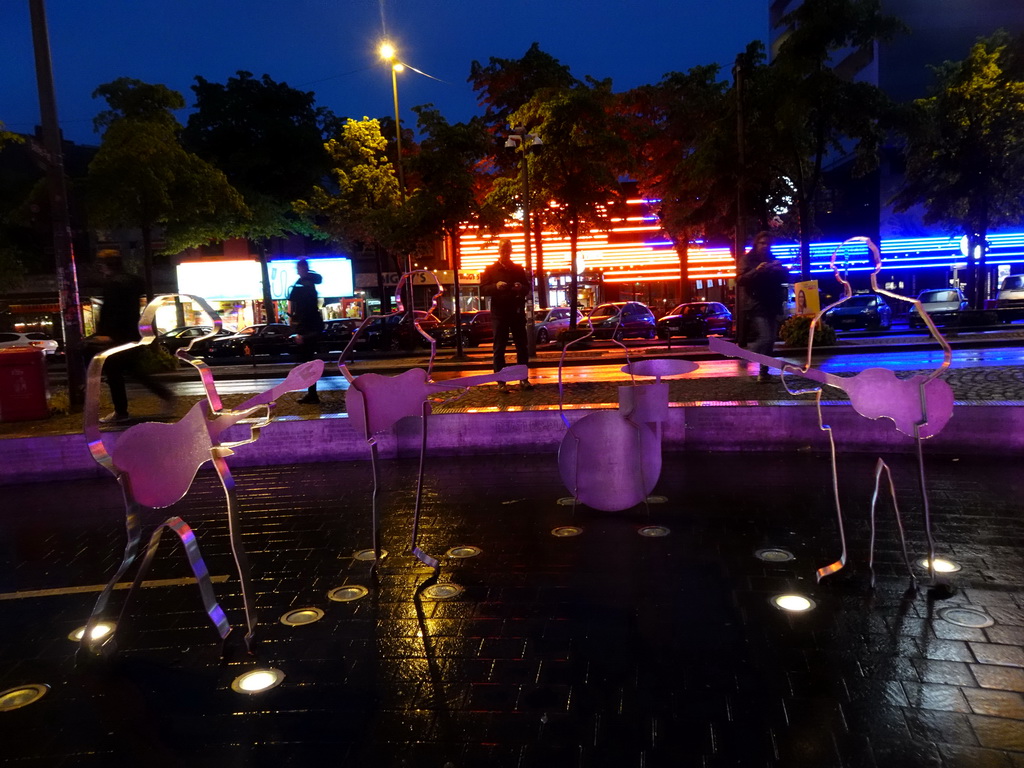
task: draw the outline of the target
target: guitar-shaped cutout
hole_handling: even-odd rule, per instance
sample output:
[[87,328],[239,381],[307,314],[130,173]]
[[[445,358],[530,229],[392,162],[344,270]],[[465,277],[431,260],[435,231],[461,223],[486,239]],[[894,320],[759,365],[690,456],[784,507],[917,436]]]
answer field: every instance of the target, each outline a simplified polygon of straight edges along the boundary
[[254,432],[269,422],[269,405],[287,392],[306,389],[321,377],[324,367],[323,360],[314,360],[297,366],[290,371],[283,382],[251,398],[233,410],[214,415],[208,400],[199,401],[180,421],[171,424],[151,422],[135,425],[123,433],[110,454],[117,473],[127,474],[135,498],[139,503],[152,508],[166,507],[178,501],[187,493],[199,468],[212,458],[211,450],[220,444],[219,435],[242,419],[252,416],[262,408],[267,414],[267,420],[253,426]]
[[386,431],[401,419],[410,416],[420,416],[425,402],[431,394],[498,382],[509,382],[526,379],[528,375],[528,368],[524,364],[505,368],[496,373],[456,378],[438,382],[428,381],[428,371],[419,368],[407,370],[395,376],[367,373],[353,378],[346,396],[346,406],[350,421],[357,433],[367,437]]
[[850,377],[841,377],[814,368],[797,366],[786,361],[749,351],[722,339],[713,337],[708,342],[711,351],[779,369],[785,374],[795,374],[842,390],[848,394],[852,406],[860,415],[873,420],[886,418],[892,421],[898,431],[912,437],[927,438],[939,433],[945,426],[953,414],[954,396],[952,390],[946,380],[921,374],[905,379],[898,378],[891,370],[882,368],[869,368]]

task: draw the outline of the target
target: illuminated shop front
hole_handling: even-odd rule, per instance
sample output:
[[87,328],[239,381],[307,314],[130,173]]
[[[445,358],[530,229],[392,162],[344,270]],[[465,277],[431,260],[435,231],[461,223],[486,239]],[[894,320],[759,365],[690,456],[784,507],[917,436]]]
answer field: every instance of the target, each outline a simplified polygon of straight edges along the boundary
[[[255,260],[207,259],[179,263],[176,268],[178,292],[203,297],[219,312],[224,325],[239,329],[267,320],[263,308],[263,287],[260,262]],[[325,318],[343,317],[349,302],[355,300],[351,259],[331,256],[320,257],[309,256],[307,260],[311,270],[320,274],[324,281],[317,286]],[[267,262],[270,294],[275,303],[278,317],[284,317],[289,289],[297,281],[296,259],[280,259]],[[157,323],[161,329],[175,327],[180,319],[186,324],[202,324],[208,322],[198,307],[187,304],[182,307],[183,318],[177,317],[177,308],[170,305],[158,310]]]

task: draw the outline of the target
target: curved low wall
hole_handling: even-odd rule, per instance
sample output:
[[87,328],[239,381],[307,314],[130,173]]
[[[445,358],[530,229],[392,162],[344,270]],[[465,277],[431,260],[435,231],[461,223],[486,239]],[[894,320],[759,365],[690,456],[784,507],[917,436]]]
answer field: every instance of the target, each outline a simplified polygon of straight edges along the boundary
[[[663,427],[663,446],[666,451],[828,451],[828,437],[819,429],[815,407],[807,403],[704,403],[673,406]],[[557,408],[504,411],[451,412],[431,415],[428,428],[428,446],[433,455],[556,452],[566,430]],[[364,441],[353,431],[345,415],[306,419],[284,417],[263,430],[259,441],[237,448],[230,461],[233,467],[367,459],[370,453]],[[82,434],[0,440],[0,485],[108,475],[92,459]],[[960,404],[943,432],[925,442],[925,452],[956,455],[1020,453],[1024,444],[1024,408],[1017,404]],[[847,403],[823,405],[826,422],[832,426],[838,451],[892,453],[914,451],[914,440],[896,431],[889,420],[872,421],[859,416]],[[393,433],[378,437],[378,448],[382,458],[418,456],[421,424],[415,417],[400,420]],[[228,441],[244,439],[248,431],[243,423],[232,428],[223,438]],[[595,407],[564,412],[571,422],[582,418]],[[120,433],[112,432],[104,436],[111,448]]]

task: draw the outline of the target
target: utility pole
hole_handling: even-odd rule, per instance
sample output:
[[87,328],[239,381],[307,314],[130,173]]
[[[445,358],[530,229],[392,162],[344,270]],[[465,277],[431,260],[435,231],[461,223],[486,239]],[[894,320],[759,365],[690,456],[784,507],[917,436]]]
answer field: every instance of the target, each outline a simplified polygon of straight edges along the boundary
[[67,190],[63,164],[62,143],[57,113],[47,25],[43,0],[29,0],[29,4],[41,122],[46,158],[46,175],[52,226],[59,302],[65,351],[69,399],[72,406],[81,406],[84,402],[85,373],[83,357],[81,308],[67,201]]
[[[737,119],[736,131],[737,141],[736,221],[734,231],[734,256],[736,261],[737,277],[744,251],[745,237],[744,188],[745,160],[743,106],[743,59],[741,53],[736,59],[733,69]],[[737,282],[735,293],[736,342],[740,346],[745,346],[746,335],[745,291]]]

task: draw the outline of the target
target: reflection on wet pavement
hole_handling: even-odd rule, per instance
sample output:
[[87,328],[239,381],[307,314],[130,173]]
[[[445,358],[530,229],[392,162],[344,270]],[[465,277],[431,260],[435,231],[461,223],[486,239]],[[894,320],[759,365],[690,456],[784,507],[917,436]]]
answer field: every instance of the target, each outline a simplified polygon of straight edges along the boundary
[[[430,458],[421,537],[432,552],[475,545],[480,555],[442,560],[440,583],[457,583],[465,591],[449,599],[432,599],[417,591],[432,573],[406,552],[413,493],[403,481],[382,496],[383,546],[390,552],[375,575],[351,554],[371,544],[369,467],[363,462],[236,470],[260,613],[258,660],[229,640],[226,665],[197,595],[176,552],[162,552],[119,634],[120,653],[110,661],[76,666],[69,631],[82,624],[94,597],[68,588],[104,583],[120,558],[124,514],[115,482],[98,480],[9,487],[0,527],[0,690],[34,682],[52,686],[38,703],[0,715],[0,742],[11,765],[616,766],[862,766],[1019,765],[1024,758],[1024,577],[1024,530],[1016,459],[928,460],[939,552],[960,564],[954,597],[933,603],[925,592],[910,595],[891,513],[881,515],[877,590],[867,589],[867,519],[874,457],[844,456],[851,565],[818,586],[813,571],[838,553],[825,456],[668,454],[658,489],[668,502],[612,514],[557,503],[564,493],[552,456]],[[212,473],[202,473],[187,498],[149,521],[180,513],[194,526],[214,575],[232,573],[220,492]],[[280,687],[252,696],[233,693],[229,682],[258,661],[285,672]],[[950,606],[968,606],[994,619],[990,628],[959,627],[939,615]],[[818,607],[802,615],[785,614],[769,603],[781,591],[811,596]],[[916,495],[912,464],[897,457],[893,468],[912,519]],[[217,583],[218,596],[236,626],[243,619],[237,580]],[[322,609],[325,617],[307,626],[284,626],[277,617],[302,606]],[[367,587],[366,597],[334,603],[326,593],[344,585]],[[762,562],[753,553],[772,546],[794,553],[791,561]],[[415,461],[395,461],[383,467],[393,480],[415,474]],[[919,519],[907,521],[915,558],[924,550]],[[566,524],[583,529],[577,537],[555,537],[550,531]],[[664,537],[636,535],[650,524],[669,529]]]

